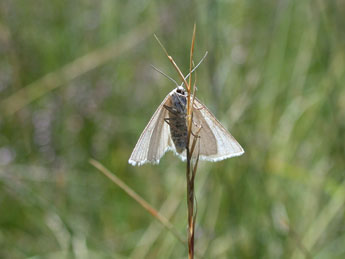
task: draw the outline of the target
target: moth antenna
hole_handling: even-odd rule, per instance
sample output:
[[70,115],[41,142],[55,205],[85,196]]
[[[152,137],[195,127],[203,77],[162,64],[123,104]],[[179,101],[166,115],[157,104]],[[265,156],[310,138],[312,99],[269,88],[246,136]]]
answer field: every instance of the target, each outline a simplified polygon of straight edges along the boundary
[[[204,60],[206,57],[208,53],[208,51],[206,51],[203,57],[199,62],[192,70],[185,78],[185,80],[189,78],[187,77],[191,76],[189,75],[194,72]],[[183,82],[182,85],[183,87]]]
[[177,87],[179,86],[177,82],[172,78],[162,71],[154,66],[154,65],[151,64],[151,67],[158,72],[164,76],[169,79],[173,82],[174,82]]

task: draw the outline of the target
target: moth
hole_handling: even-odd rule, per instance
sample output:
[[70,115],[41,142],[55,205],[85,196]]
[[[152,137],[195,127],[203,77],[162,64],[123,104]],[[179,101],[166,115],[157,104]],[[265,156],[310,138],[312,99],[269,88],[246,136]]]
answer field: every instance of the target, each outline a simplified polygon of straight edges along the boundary
[[[177,155],[184,161],[188,158],[186,154],[187,140],[187,102],[188,94],[182,83],[169,93],[157,109],[142,133],[129,159],[129,164],[139,166],[148,163],[152,163],[157,164],[165,153],[169,150],[173,151]],[[196,98],[194,98],[192,120],[192,134],[199,131],[197,142],[193,153],[194,159],[198,155],[200,160],[214,161],[219,161],[224,159],[242,155],[244,151],[240,144],[236,140],[221,124],[205,105],[204,105]]]

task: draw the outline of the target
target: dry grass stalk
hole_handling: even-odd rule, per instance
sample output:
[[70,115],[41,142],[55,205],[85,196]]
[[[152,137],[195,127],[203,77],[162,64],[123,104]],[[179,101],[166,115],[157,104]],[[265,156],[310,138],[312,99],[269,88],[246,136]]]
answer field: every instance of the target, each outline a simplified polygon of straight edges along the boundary
[[184,238],[176,231],[172,224],[167,218],[162,215],[155,209],[145,200],[131,188],[115,175],[112,173],[100,163],[94,159],[90,159],[90,163],[124,191],[126,192],[126,194],[132,198],[138,203],[155,218],[167,229],[182,243],[185,244]]
[[[197,167],[199,159],[199,153],[194,163],[192,157],[194,150],[196,144],[198,139],[198,135],[201,128],[196,132],[192,132],[193,107],[195,95],[195,82],[192,89],[191,85],[192,81],[193,57],[195,41],[196,25],[194,25],[191,47],[190,54],[190,66],[189,70],[190,76],[188,82],[186,81],[185,77],[177,65],[174,60],[168,53],[157,37],[155,36],[158,42],[159,43],[181,78],[186,87],[188,95],[187,102],[187,144],[186,148],[187,158],[186,170],[187,192],[188,223],[188,259],[194,259],[194,235],[196,214],[194,211],[194,200],[195,196],[194,191],[194,184],[195,176],[197,171]],[[193,139],[191,143],[191,136],[193,136]]]

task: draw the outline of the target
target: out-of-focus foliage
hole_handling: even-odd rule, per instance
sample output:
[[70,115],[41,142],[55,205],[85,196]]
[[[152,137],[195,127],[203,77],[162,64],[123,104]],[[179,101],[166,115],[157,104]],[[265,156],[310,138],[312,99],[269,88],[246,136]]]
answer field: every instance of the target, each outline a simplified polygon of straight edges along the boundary
[[247,151],[244,156],[216,163],[201,162],[196,181],[198,211],[197,218],[196,249],[205,258],[323,258],[345,258],[345,218],[344,214],[345,192],[345,52],[345,6],[343,1],[309,0],[263,1],[133,1],[1,0],[0,8],[0,258],[186,258],[187,250],[136,203],[89,164],[88,160],[95,157],[169,218],[179,232],[186,234],[185,165],[172,154],[166,154],[159,165],[129,166],[127,161],[138,137],[156,108],[175,85],[150,68],[151,63],[177,79],[179,78],[153,36],[155,32],[183,71],[187,72],[193,24],[197,24],[195,61],[199,60],[207,49],[209,55],[197,71],[198,96],[216,115]]

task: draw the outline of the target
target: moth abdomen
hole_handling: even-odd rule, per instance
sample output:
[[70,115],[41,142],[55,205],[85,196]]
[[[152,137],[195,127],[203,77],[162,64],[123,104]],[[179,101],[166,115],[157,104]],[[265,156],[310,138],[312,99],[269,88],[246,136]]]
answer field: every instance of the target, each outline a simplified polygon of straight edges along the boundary
[[186,119],[187,111],[186,107],[187,99],[185,95],[181,93],[175,92],[171,94],[171,106],[164,106],[169,112],[168,125],[169,123],[170,129],[171,137],[175,146],[176,152],[181,153],[183,152],[187,145],[187,126]]

